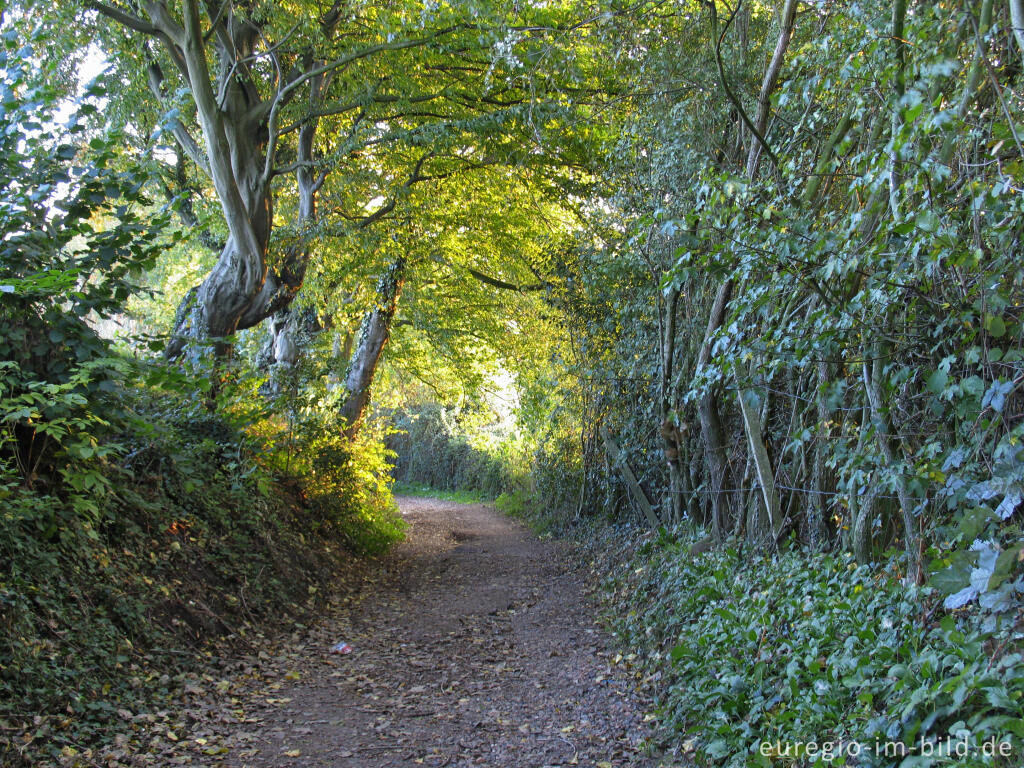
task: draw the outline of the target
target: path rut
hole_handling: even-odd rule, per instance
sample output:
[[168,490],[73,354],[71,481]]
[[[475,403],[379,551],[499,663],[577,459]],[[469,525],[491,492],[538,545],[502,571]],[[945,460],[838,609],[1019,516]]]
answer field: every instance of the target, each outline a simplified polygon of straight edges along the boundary
[[[292,665],[298,668],[269,697],[264,689],[255,701],[240,701],[254,727],[248,748],[235,752],[226,764],[251,768],[293,767],[476,766],[539,768],[546,766],[653,766],[642,753],[645,704],[626,669],[612,664],[608,638],[593,621],[594,608],[565,543],[541,540],[488,505],[448,503],[432,499],[400,498],[399,505],[410,526],[407,540],[397,547],[358,602],[326,616],[303,638]],[[328,655],[327,648],[343,639],[355,648],[348,656]]]

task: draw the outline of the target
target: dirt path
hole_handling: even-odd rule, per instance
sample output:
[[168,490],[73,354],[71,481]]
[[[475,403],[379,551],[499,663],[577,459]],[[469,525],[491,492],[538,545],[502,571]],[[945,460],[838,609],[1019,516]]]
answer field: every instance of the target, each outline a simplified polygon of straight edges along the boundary
[[[562,543],[541,541],[487,505],[447,503],[431,499],[403,498],[398,501],[410,526],[408,536],[354,605],[340,608],[299,638],[294,651],[279,662],[280,682],[236,698],[249,734],[217,764],[258,768],[306,766],[370,767],[387,766],[491,766],[495,768],[541,768],[545,766],[652,766],[642,755],[643,708],[626,671],[611,663],[607,639],[593,622],[593,607]],[[327,655],[329,646],[343,639],[355,648],[349,656]]]

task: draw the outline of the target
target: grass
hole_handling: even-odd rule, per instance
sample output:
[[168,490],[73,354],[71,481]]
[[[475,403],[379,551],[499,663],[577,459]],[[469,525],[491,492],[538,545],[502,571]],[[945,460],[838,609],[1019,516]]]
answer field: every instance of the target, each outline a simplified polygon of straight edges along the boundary
[[465,504],[478,503],[488,501],[493,501],[493,499],[480,490],[445,490],[432,488],[428,486],[418,485],[401,482],[396,482],[393,487],[393,494],[397,496],[404,496],[425,497]]

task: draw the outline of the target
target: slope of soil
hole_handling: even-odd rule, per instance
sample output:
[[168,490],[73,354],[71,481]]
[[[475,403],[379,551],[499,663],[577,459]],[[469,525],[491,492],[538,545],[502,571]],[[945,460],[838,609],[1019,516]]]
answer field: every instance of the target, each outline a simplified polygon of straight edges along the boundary
[[[346,589],[317,620],[273,641],[249,636],[179,682],[180,695],[166,710],[146,713],[119,711],[123,725],[104,751],[69,752],[64,766],[230,766],[234,768],[376,768],[386,766],[488,766],[504,768],[542,768],[546,766],[653,766],[643,750],[652,717],[644,713],[650,706],[637,691],[637,673],[608,646],[608,637],[594,624],[594,608],[568,543],[540,540],[487,505],[401,497],[399,506],[410,525],[407,539],[382,561],[339,576]],[[350,643],[352,652],[343,656],[329,653],[338,642]]]

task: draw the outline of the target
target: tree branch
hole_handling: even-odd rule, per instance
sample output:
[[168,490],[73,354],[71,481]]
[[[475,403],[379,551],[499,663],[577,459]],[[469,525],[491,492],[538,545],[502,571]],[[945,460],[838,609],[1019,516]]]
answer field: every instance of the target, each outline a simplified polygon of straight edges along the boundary
[[518,292],[528,292],[545,290],[546,286],[543,284],[519,285],[512,284],[485,274],[467,265],[466,269],[472,276],[481,282],[496,288]]
[[[220,3],[211,19],[210,27],[204,38],[204,43],[209,41],[210,37],[215,34],[225,18],[229,3],[227,0]],[[208,10],[210,4],[208,2]]]
[[363,58],[382,52],[397,51],[420,46],[437,39],[450,33],[459,27],[450,27],[439,31],[427,37],[410,40],[393,41],[372,46],[351,53],[334,60],[313,68],[298,75],[283,88],[278,97],[282,97],[313,77],[323,74]]
[[164,2],[153,2],[153,0],[144,0],[142,4],[158,32],[168,44],[173,44],[183,48],[185,43],[185,31],[177,22],[169,12]]
[[794,31],[797,0],[787,0],[782,11],[780,34],[771,60],[764,76],[758,99],[758,104],[755,122],[757,129],[757,136],[760,144],[752,144],[747,161],[747,175],[752,181],[756,175],[761,147],[766,147],[763,136],[767,132],[771,93],[775,86],[787,50]]
[[139,17],[97,0],[84,0],[84,5],[89,8],[126,27],[147,35],[158,36],[161,31],[154,25]]
[[[198,144],[181,121],[175,118],[172,125],[172,132],[178,144],[185,153],[209,177],[211,173],[208,159]],[[163,85],[165,78],[158,62],[152,59],[147,67],[148,82],[150,89],[161,104],[164,100]]]
[[[776,168],[779,166],[779,161],[762,134],[747,115],[740,101],[730,87],[727,79],[721,54],[721,46],[729,27],[734,20],[742,3],[740,1],[729,16],[716,43],[714,52],[721,83],[727,97],[744,123],[757,139]],[[711,0],[710,5],[714,14],[714,0]]]

